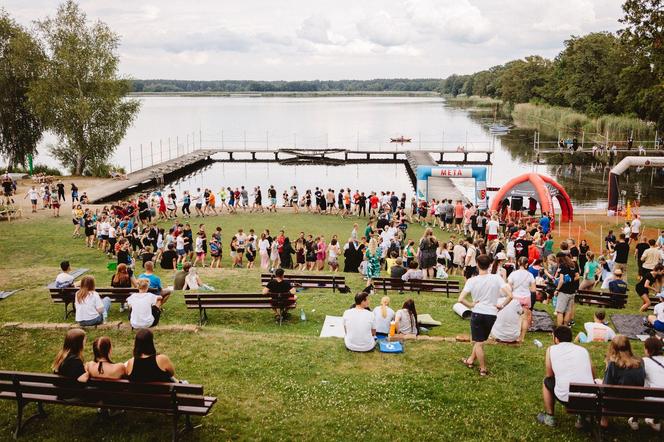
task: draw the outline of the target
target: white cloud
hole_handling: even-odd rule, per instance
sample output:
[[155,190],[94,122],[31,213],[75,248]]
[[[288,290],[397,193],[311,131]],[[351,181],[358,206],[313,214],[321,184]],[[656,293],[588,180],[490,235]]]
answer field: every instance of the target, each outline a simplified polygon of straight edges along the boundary
[[406,0],[406,9],[408,16],[417,27],[429,32],[444,39],[461,43],[482,43],[491,38],[491,26],[489,21],[476,6],[472,5],[468,0]]
[[388,12],[382,10],[377,13],[366,18],[358,22],[356,26],[361,36],[372,42],[382,46],[397,46],[405,44],[410,40],[412,32],[408,26],[403,21],[394,19]]

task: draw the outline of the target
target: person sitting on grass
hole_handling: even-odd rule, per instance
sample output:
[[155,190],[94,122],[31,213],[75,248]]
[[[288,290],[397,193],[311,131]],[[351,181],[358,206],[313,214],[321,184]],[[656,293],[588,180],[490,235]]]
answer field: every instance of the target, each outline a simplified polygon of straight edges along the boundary
[[[475,360],[479,360],[481,377],[488,375],[484,351],[484,343],[488,338],[495,322],[498,311],[512,300],[512,293],[510,287],[499,275],[488,273],[493,260],[488,255],[482,254],[476,258],[479,274],[468,279],[457,301],[472,310],[470,325],[471,329],[471,338],[474,345],[470,356],[460,361],[469,368],[473,368]],[[503,304],[497,305],[502,292],[506,296]],[[468,294],[472,297],[472,302],[467,301]]]
[[127,304],[131,310],[130,319],[131,327],[135,329],[153,327],[158,325],[161,313],[161,306],[163,303],[163,298],[148,291],[150,283],[147,279],[138,279],[138,293],[134,293],[127,298]]
[[[288,293],[291,294],[290,300],[297,301],[296,291],[295,287],[293,287],[290,281],[284,279],[285,270],[281,268],[277,268],[274,273],[274,278],[270,280],[267,284],[263,289],[263,294],[267,295]],[[274,313],[277,318],[280,316],[280,312],[276,309],[272,309]]]
[[95,280],[93,276],[84,276],[81,281],[81,285],[75,296],[75,315],[76,321],[82,327],[99,325],[106,321],[111,305],[111,299],[107,297],[101,298],[99,294],[95,291]]
[[376,335],[379,338],[386,338],[389,334],[391,322],[395,319],[395,312],[389,307],[390,299],[387,295],[381,298],[381,304],[373,310]]
[[354,352],[365,352],[372,351],[375,346],[375,339],[376,329],[374,315],[369,309],[369,305],[368,294],[365,292],[361,292],[355,295],[355,306],[345,311],[343,315],[343,321],[345,333],[344,342],[347,349]]
[[189,271],[192,267],[191,263],[188,261],[183,264],[182,269],[175,274],[174,281],[174,290],[183,290],[184,288],[186,278],[189,273]]
[[85,369],[91,378],[106,379],[120,379],[126,376],[126,368],[124,363],[113,363],[111,359],[112,344],[110,338],[106,336],[102,336],[95,339],[92,345],[94,360],[85,364]]
[[413,299],[407,299],[404,303],[401,309],[396,312],[395,321],[395,329],[397,334],[406,335],[417,336],[418,332],[417,317],[417,313],[414,301]]
[[[553,427],[555,423],[554,410],[556,400],[565,406],[569,400],[569,383],[580,383],[593,384],[594,372],[588,351],[584,348],[572,343],[572,332],[570,328],[565,326],[559,326],[554,329],[553,336],[554,345],[547,348],[545,363],[546,376],[542,385],[542,393],[544,405],[544,413],[537,414],[537,421],[542,424]],[[578,416],[576,425],[579,429],[583,427],[585,420],[583,416]]]
[[664,332],[664,299],[655,305],[654,309],[653,314],[644,319],[644,325],[651,327],[660,332]]
[[61,272],[56,276],[55,283],[55,288],[61,288],[74,287],[74,277],[70,274],[71,270],[70,262],[66,260],[60,263]]
[[171,294],[171,290],[167,288],[162,288],[160,278],[154,274],[154,263],[148,261],[145,265],[145,272],[140,275],[138,279],[147,279],[149,282],[149,288],[157,290],[162,299],[161,305],[165,304]]
[[[524,338],[529,326],[528,318],[524,314],[524,309],[521,303],[518,299],[514,298],[503,308],[497,313],[496,320],[491,330],[490,335],[498,341],[506,343],[523,342]],[[504,301],[501,297],[497,302],[501,305]]]
[[67,331],[63,346],[56,356],[52,365],[52,369],[54,373],[79,382],[87,382],[89,376],[84,367],[83,351],[86,338],[86,334],[84,330],[78,328],[74,328]]
[[[609,345],[606,358],[606,369],[604,377],[601,383],[608,385],[635,386],[643,386],[645,379],[645,372],[643,360],[634,356],[629,339],[623,335],[616,335]],[[628,420],[628,424],[632,430],[638,430],[638,421],[631,416]],[[600,421],[600,425],[603,429],[608,427],[608,417],[602,417]]]
[[158,354],[155,347],[153,333],[149,329],[143,328],[137,331],[134,342],[133,357],[125,363],[128,379],[133,382],[179,382],[175,378],[175,368],[169,357],[163,354]]
[[175,243],[169,243],[166,249],[162,254],[160,264],[162,269],[169,270],[175,270],[177,267],[178,255],[175,249]]
[[579,332],[574,341],[580,343],[597,342],[607,342],[612,340],[616,335],[614,331],[610,327],[605,324],[605,311],[600,309],[594,313],[594,322],[588,322],[584,324],[585,332]]

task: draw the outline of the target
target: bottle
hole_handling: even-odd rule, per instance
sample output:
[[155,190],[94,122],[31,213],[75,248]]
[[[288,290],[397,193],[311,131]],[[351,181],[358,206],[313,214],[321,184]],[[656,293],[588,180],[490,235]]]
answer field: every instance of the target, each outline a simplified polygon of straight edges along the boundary
[[306,316],[303,308],[301,308],[301,310],[300,317],[301,321],[306,321]]
[[395,321],[391,321],[390,323],[389,336],[391,337],[395,335]]
[[544,347],[543,346],[542,342],[537,339],[534,339],[533,342],[536,347],[540,348]]

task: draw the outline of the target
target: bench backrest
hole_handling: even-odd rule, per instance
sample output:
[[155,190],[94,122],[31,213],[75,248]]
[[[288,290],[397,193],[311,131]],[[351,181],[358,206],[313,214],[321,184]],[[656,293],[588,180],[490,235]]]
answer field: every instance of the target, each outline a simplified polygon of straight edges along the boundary
[[617,308],[624,308],[627,302],[627,294],[623,294],[588,290],[578,290],[575,296],[575,301],[580,304],[601,305]]
[[460,281],[456,280],[450,280],[428,279],[417,280],[413,279],[408,281],[404,281],[399,278],[374,278],[372,281],[376,289],[391,290],[421,291],[434,292],[451,293],[458,294],[460,291]]
[[[119,301],[124,302],[131,294],[139,292],[137,288],[124,288],[104,287],[102,288],[96,288],[97,293],[99,293],[101,297],[108,297],[113,301]],[[50,288],[49,290],[51,297],[54,302],[65,302],[70,303],[74,301],[74,298],[79,288],[75,287],[67,287],[65,288]],[[157,294],[159,290],[152,288],[147,290],[152,293]]]
[[267,295],[263,294],[243,293],[184,293],[185,303],[188,308],[210,308],[227,306],[231,305],[239,307],[241,306],[254,307],[261,305],[272,308],[286,307],[295,304],[295,299],[292,294],[288,293]]
[[[345,276],[341,275],[326,275],[304,274],[284,274],[284,279],[291,282],[293,284],[297,284],[306,287],[315,287],[319,286],[323,287],[345,287]],[[274,278],[274,275],[267,273],[263,273],[261,276],[261,283],[264,287],[270,280]]]
[[584,411],[590,414],[601,414],[607,416],[628,416],[660,418],[664,418],[664,389],[658,388],[651,388],[594,384],[580,384],[572,383],[569,390],[570,394],[567,409],[572,412],[580,412]]
[[118,407],[125,405],[129,408],[141,408],[153,410],[171,410],[176,406],[205,407],[205,399],[202,385],[157,382],[151,383],[137,383],[126,380],[113,380],[91,379],[84,385],[55,374],[4,371],[0,371],[0,394],[4,392],[25,395],[37,395],[50,396],[54,399],[61,398],[75,398],[73,402],[80,403],[103,404]]

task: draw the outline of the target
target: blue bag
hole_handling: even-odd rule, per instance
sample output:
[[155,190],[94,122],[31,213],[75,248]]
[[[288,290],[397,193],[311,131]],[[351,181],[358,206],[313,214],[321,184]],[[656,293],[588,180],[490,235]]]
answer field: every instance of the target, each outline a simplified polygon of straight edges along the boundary
[[403,346],[401,342],[397,341],[393,342],[389,342],[385,340],[379,340],[379,351],[383,353],[403,353]]

